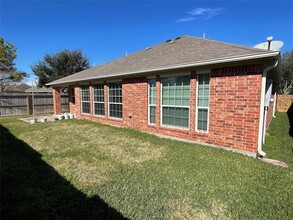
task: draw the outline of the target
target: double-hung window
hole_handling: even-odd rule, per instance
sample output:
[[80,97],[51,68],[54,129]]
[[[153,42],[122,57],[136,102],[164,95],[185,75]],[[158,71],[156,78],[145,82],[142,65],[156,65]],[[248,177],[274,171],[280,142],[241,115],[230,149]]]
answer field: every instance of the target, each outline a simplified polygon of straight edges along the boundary
[[171,126],[171,127],[188,128],[189,126],[189,119],[190,97],[190,76],[188,75],[186,76],[179,76],[162,78],[162,125]]
[[81,103],[82,113],[88,113],[89,115],[90,111],[90,93],[89,86],[87,85],[83,85],[80,87],[81,93]]
[[94,110],[94,114],[97,115],[105,115],[104,100],[104,85],[102,84],[96,84],[93,86],[94,90],[94,94],[93,92],[94,98],[93,96]]
[[209,106],[209,102],[210,82],[210,74],[199,74],[197,78],[197,130],[200,131],[208,131]]
[[149,91],[148,92],[149,96],[148,105],[148,111],[149,117],[148,115],[149,120],[149,124],[155,124],[156,122],[156,80],[155,78],[153,79],[149,79],[148,82],[148,87]]
[[109,97],[108,102],[109,108],[109,117],[118,118],[122,118],[122,84],[121,82],[118,82],[114,83],[109,83]]

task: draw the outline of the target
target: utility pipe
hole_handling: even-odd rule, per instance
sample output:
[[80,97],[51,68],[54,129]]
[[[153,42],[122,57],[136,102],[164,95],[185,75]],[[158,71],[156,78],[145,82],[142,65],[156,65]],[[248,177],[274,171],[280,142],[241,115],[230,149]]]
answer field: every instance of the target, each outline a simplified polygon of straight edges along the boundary
[[275,90],[274,94],[274,98],[273,109],[273,115],[274,119],[276,116],[275,115],[276,109],[277,95],[275,94],[277,94]]
[[271,70],[277,66],[278,64],[278,60],[275,60],[273,64],[267,67],[263,70],[262,77],[261,97],[260,106],[259,124],[258,137],[258,145],[257,152],[258,156],[264,157],[266,154],[263,150],[262,152],[263,138],[263,129],[265,125],[264,122],[264,104],[265,98],[266,82],[267,72]]
[[262,135],[262,144],[266,143],[265,142],[266,130],[267,118],[268,108],[270,107],[266,106],[264,108],[264,119],[263,126],[262,130],[263,128]]

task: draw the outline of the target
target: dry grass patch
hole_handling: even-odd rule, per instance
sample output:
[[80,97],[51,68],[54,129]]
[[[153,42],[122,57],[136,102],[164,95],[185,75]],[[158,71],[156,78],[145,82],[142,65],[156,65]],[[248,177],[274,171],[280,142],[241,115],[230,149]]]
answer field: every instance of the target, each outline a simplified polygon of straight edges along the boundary
[[193,206],[191,200],[189,199],[178,200],[180,199],[176,200],[171,200],[168,205],[166,219],[171,220],[192,220],[196,219],[201,220],[215,220],[213,219],[225,220],[232,219],[231,215],[229,215],[228,209],[227,205],[226,205],[219,201],[214,199],[213,200],[210,206],[205,208],[197,207]]
[[101,138],[99,135],[103,134],[106,131],[102,131],[102,129],[93,127],[93,125],[79,125],[60,123],[49,123],[50,126],[42,129],[22,133],[19,137],[24,141],[31,145],[35,149],[39,151],[44,151],[48,154],[57,153],[63,153],[69,150],[71,151],[75,149],[81,149],[92,146],[92,141],[94,145],[96,144],[95,140],[91,140],[91,133],[95,133],[100,134],[95,138]]
[[113,128],[104,126],[105,127],[96,126],[92,124],[85,125],[75,124],[55,123],[46,128],[29,132],[21,133],[20,138],[29,144],[36,150],[47,154],[64,153],[71,151],[85,149],[90,152],[91,156],[98,154],[102,154],[118,162],[125,164],[135,164],[144,162],[150,160],[155,160],[163,156],[166,152],[166,148],[136,138],[131,135],[125,134],[120,131],[113,134]]
[[144,162],[150,160],[155,160],[161,157],[165,154],[166,148],[155,145],[149,142],[144,142],[137,139],[125,136],[114,136],[109,140],[99,139],[99,147],[104,153],[117,161],[117,160],[124,164],[128,164],[135,163],[135,164]]
[[50,164],[63,176],[70,181],[79,188],[88,189],[93,188],[93,187],[104,183],[111,178],[111,173],[115,167],[109,161],[105,161],[101,160],[94,162],[88,162],[83,160],[79,160],[75,158],[58,158],[51,161]]

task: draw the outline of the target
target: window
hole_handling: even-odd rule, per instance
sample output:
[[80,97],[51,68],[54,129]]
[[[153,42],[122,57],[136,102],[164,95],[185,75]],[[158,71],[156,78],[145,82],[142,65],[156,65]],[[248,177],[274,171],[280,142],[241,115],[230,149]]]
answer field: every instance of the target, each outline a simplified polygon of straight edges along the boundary
[[156,79],[149,79],[148,82],[148,86],[149,92],[148,90],[149,97],[149,99],[148,104],[149,102],[148,108],[149,120],[149,124],[155,124],[156,122]]
[[178,76],[172,77],[162,78],[162,125],[184,128],[189,128],[189,116],[190,94],[190,76]]
[[81,91],[81,101],[82,113],[90,113],[90,94],[89,87],[88,85],[84,85],[80,87]]
[[121,82],[119,83],[109,83],[109,117],[120,118],[122,118],[122,84]]
[[73,88],[75,87],[71,88],[71,102],[74,106],[75,104],[75,88]]
[[209,92],[210,88],[209,84],[210,80],[210,75],[208,74],[200,74],[202,75],[198,75],[197,82],[197,130],[200,131],[208,131],[208,124],[209,106]]
[[104,104],[104,85],[102,84],[97,84],[93,86],[94,90],[93,96],[94,110],[94,114],[97,115],[105,115]]

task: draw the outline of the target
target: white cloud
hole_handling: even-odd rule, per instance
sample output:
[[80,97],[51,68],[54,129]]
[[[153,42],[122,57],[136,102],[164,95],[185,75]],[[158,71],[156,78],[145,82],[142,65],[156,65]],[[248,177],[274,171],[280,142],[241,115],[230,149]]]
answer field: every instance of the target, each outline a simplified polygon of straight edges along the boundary
[[183,18],[177,19],[176,22],[186,22],[191,21],[197,19],[194,17],[185,17]]
[[214,17],[223,13],[224,12],[224,8],[196,8],[192,10],[186,13],[192,16],[181,18],[182,19],[177,19],[176,22],[187,22],[192,21],[198,19],[208,20]]

